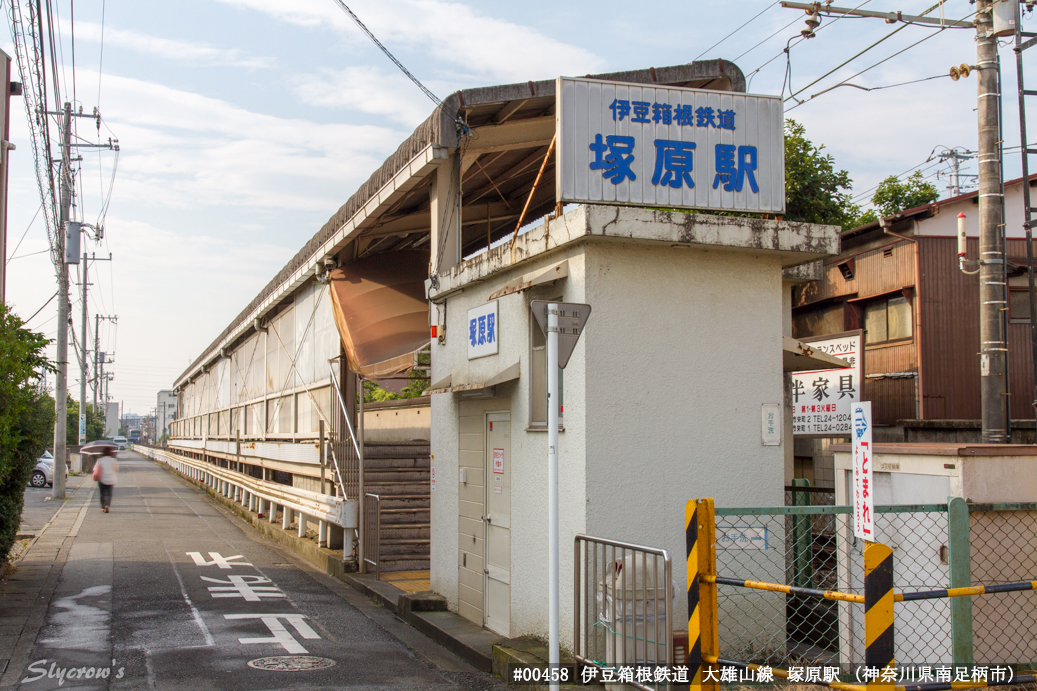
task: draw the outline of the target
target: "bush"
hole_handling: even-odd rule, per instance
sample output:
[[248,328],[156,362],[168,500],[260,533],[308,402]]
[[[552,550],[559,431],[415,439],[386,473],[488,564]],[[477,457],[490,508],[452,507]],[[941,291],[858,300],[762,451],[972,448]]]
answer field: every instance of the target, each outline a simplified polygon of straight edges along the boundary
[[12,313],[7,306],[0,304],[0,562],[6,561],[7,554],[14,542],[20,522],[25,489],[36,461],[46,448],[53,434],[54,413],[53,400],[42,387],[41,378],[44,371],[54,371],[43,352],[48,342],[42,335],[23,328],[21,319]]

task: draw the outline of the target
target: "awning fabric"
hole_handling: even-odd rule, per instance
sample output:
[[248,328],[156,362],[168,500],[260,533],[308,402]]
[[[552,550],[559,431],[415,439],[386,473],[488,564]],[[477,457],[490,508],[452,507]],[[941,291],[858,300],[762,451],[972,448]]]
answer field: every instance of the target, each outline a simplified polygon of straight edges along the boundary
[[346,265],[330,273],[330,292],[334,309],[334,319],[343,344],[350,369],[369,379],[389,378],[406,371],[413,366],[413,352],[429,344],[428,304],[425,297],[424,282],[428,274],[429,255],[427,251],[409,250],[377,254]]
[[430,388],[423,392],[423,395],[479,390],[520,378],[520,362],[516,362],[510,366],[505,368],[489,379],[482,381],[468,383],[452,384],[452,374],[433,384]]

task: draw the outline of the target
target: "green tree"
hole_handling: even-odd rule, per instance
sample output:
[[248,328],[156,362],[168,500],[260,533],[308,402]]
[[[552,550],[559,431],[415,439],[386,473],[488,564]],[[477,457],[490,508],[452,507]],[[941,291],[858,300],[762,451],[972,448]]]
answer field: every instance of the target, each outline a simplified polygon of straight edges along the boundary
[[[412,370],[408,384],[398,394],[385,389],[375,382],[364,380],[364,402],[371,402],[392,400],[414,398],[422,396],[424,391],[429,388],[430,383],[425,370]],[[430,366],[430,354],[422,351],[418,356],[418,364],[424,366]]]
[[856,226],[861,210],[851,202],[852,181],[846,170],[836,170],[834,156],[823,153],[824,145],[817,145],[808,139],[803,125],[791,119],[785,121],[784,132],[786,195],[785,220],[834,225],[849,228]]
[[41,382],[43,371],[54,371],[44,352],[48,341],[43,335],[24,329],[22,320],[11,312],[7,306],[0,304],[0,560],[6,559],[20,523],[25,487],[37,459],[46,448],[53,432],[54,412],[53,402],[43,389]]
[[890,176],[881,182],[872,198],[872,202],[879,213],[883,216],[889,216],[904,210],[915,208],[936,201],[940,195],[937,189],[931,182],[924,181],[921,171],[917,171],[903,181],[894,176]]

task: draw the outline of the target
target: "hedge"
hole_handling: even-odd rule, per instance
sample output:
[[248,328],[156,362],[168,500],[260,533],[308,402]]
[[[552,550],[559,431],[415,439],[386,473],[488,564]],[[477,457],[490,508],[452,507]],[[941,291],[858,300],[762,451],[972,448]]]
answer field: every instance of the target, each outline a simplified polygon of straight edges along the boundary
[[48,342],[44,335],[24,329],[22,320],[5,305],[0,304],[0,563],[5,562],[19,528],[26,486],[37,459],[47,447],[53,435],[54,409],[53,400],[42,387],[42,374],[53,370],[44,353]]

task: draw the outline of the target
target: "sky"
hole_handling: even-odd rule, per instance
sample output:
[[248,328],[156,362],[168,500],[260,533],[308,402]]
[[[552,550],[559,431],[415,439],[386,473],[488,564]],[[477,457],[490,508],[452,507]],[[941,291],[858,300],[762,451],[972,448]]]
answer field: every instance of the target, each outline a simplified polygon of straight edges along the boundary
[[[86,251],[111,260],[89,266],[89,339],[93,341],[94,314],[118,316],[118,323],[102,323],[99,343],[113,362],[112,397],[131,413],[146,414],[183,371],[433,109],[433,105],[354,25],[334,0],[89,0],[53,0],[59,15],[61,93],[89,115],[97,106],[103,119],[76,118],[78,142],[119,141],[120,154],[82,147],[75,217],[95,225],[107,200],[103,240],[86,242]],[[785,96],[785,111],[851,175],[854,193],[865,204],[881,179],[920,167],[947,196],[946,165],[925,162],[935,149],[976,146],[976,76],[954,81],[946,77],[951,65],[975,64],[975,31],[886,24],[882,19],[824,18],[815,38],[802,40],[805,14],[768,0],[695,0],[640,6],[611,0],[527,1],[502,3],[427,0],[351,0],[350,7],[413,74],[440,97],[462,88],[688,63],[696,59],[724,58],[735,62],[749,78],[749,93]],[[55,338],[56,302],[33,315],[55,292],[55,276],[40,208],[24,102],[12,100],[8,244],[8,301],[31,328]],[[1005,146],[1019,144],[1014,52],[1003,46]],[[930,0],[864,0],[863,9],[919,13],[931,6]],[[928,16],[956,19],[974,12],[967,0],[949,0]],[[1005,156],[1006,179],[1020,175],[1019,155],[1014,151]],[[81,334],[79,288],[75,284],[74,329]],[[0,48],[13,55],[10,30],[0,33]],[[69,389],[78,393],[79,367],[69,368]],[[1026,59],[1036,81],[1037,54]],[[849,85],[820,93],[850,77]]]

